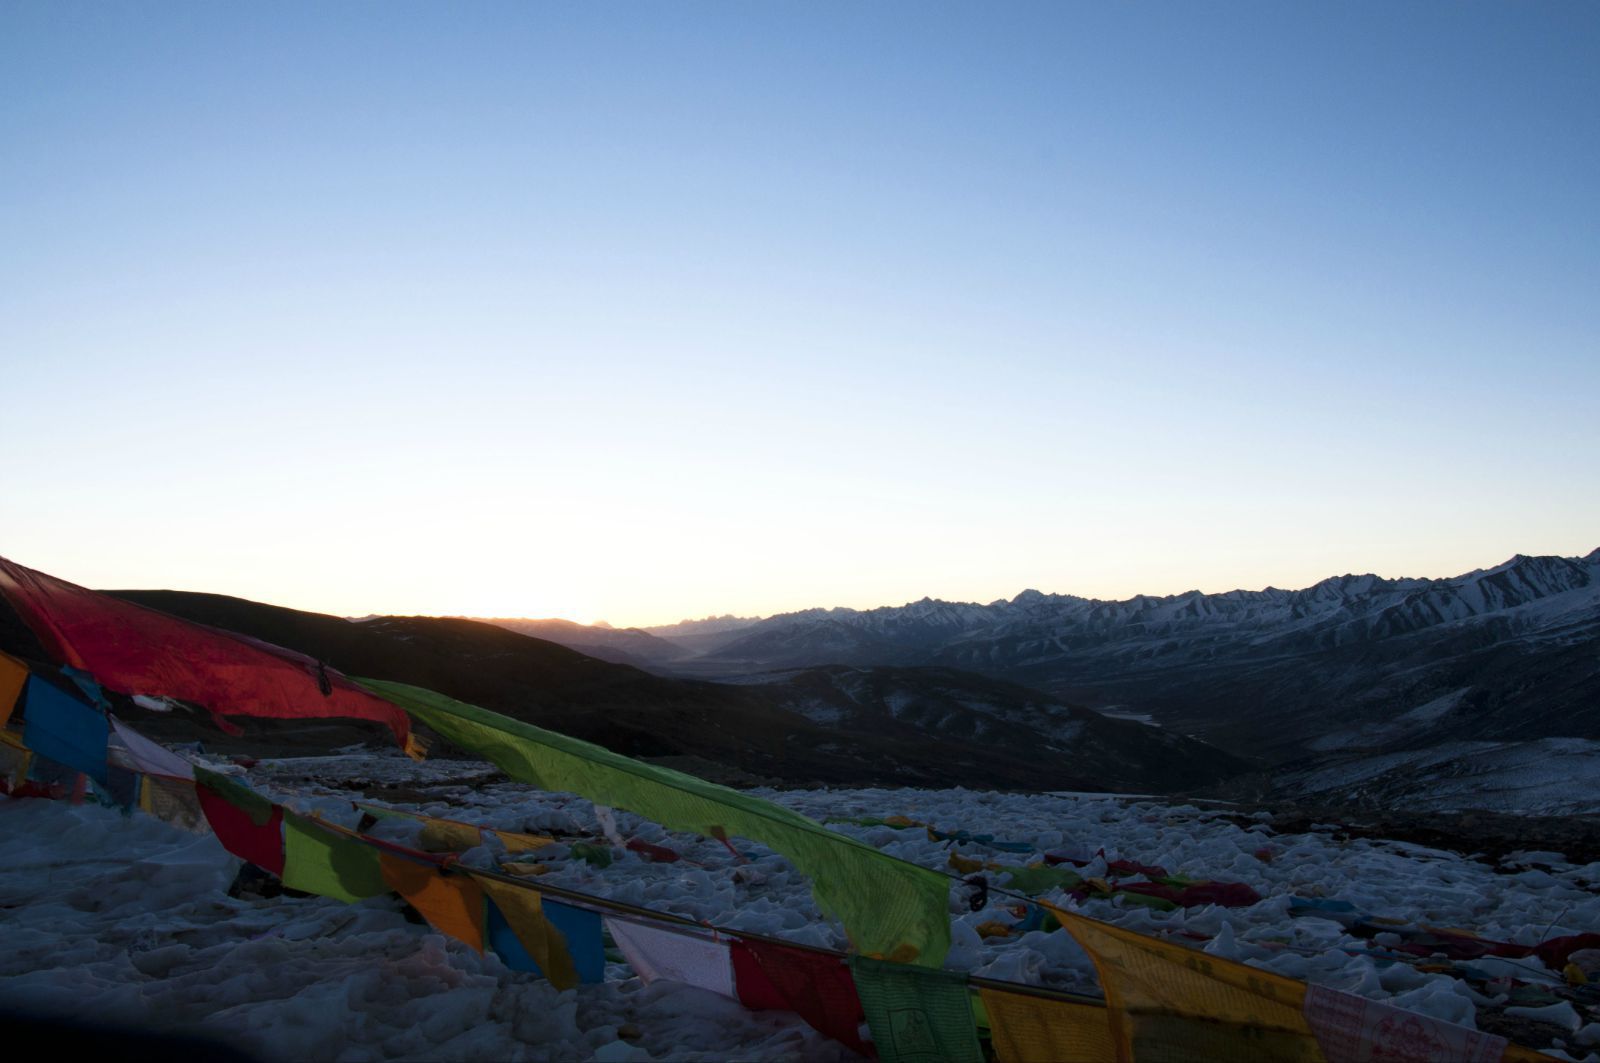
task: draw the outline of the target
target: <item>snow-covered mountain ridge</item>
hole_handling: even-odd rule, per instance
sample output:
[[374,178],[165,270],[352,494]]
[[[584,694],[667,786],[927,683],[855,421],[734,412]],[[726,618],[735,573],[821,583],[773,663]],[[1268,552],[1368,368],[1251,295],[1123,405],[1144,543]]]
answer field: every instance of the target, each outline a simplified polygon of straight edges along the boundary
[[1149,714],[1163,724],[1243,752],[1284,760],[1320,749],[1376,749],[1443,741],[1546,737],[1600,737],[1600,549],[1582,557],[1516,556],[1502,564],[1446,579],[1387,579],[1371,574],[1333,577],[1301,590],[1230,591],[1106,601],[1032,591],[987,604],[924,601],[869,610],[817,610],[771,617],[729,636],[721,646],[686,664],[705,674],[826,665],[934,665],[965,669],[1026,684],[1092,707]]
[[[1309,638],[1321,646],[1392,636],[1448,622],[1509,612],[1558,597],[1556,613],[1567,607],[1594,609],[1600,598],[1600,551],[1578,558],[1516,556],[1500,565],[1445,579],[1386,579],[1372,574],[1335,576],[1302,590],[1236,590],[1209,595],[1196,591],[1161,597],[1140,595],[1119,602],[1029,590],[988,604],[948,602],[927,598],[898,607],[816,609],[770,617],[748,627],[710,656],[727,659],[749,657],[775,664],[787,641],[800,647],[785,664],[883,663],[871,650],[924,653],[931,649],[960,655],[972,649],[965,644],[1007,639],[1021,640],[1011,655],[1019,659],[1072,651],[1074,640],[1101,637],[1128,639],[1184,636],[1201,632],[1248,638],[1259,645]],[[854,644],[875,659],[851,662],[815,660],[811,654],[824,645],[846,649]],[[1548,617],[1528,615],[1516,619],[1536,626]]]

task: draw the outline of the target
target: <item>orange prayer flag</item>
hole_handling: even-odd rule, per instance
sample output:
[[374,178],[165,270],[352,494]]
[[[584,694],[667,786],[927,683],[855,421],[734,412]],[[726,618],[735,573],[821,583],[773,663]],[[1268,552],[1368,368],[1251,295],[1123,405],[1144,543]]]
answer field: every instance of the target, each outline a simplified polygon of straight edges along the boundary
[[4,727],[13,711],[29,674],[28,668],[19,660],[0,651],[0,727]]
[[513,934],[547,978],[557,989],[564,990],[579,985],[579,977],[564,936],[550,924],[543,912],[541,896],[536,890],[501,882],[491,878],[474,876],[475,880],[499,910]]
[[484,896],[476,881],[467,875],[443,873],[439,868],[385,852],[379,852],[381,872],[385,883],[415,908],[435,930],[461,941],[481,953],[484,949]]
[[410,732],[406,736],[403,746],[403,751],[407,756],[416,761],[421,761],[425,759],[428,747],[414,732]]
[[1107,1008],[981,987],[978,992],[990,1019],[991,1042],[999,1063],[1055,1063],[1066,1060],[1082,1063],[1116,1063],[1118,1057]]

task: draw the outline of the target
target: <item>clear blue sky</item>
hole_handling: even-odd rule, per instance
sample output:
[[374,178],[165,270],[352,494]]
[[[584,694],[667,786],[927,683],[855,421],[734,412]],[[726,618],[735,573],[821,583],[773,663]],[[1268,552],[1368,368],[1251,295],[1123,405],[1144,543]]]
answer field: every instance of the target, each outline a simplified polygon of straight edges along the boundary
[[88,585],[201,588],[338,613],[439,612],[664,622],[696,614],[1009,596],[1026,587],[1099,596],[1307,584],[1329,574],[1447,575],[1524,553],[1587,553],[1600,535],[1600,4],[1156,4],[87,4],[12,1],[0,7],[0,361],[5,383],[0,553]]

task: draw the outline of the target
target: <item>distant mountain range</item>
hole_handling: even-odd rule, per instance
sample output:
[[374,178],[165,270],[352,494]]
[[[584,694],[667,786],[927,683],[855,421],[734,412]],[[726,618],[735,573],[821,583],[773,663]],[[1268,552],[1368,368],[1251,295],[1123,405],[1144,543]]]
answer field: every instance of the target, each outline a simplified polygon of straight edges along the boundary
[[1458,740],[1493,741],[1565,737],[1600,738],[1600,549],[1583,557],[1517,556],[1500,565],[1445,579],[1385,579],[1371,574],[1334,577],[1302,590],[1230,591],[1104,601],[1032,591],[986,605],[932,600],[870,610],[816,609],[747,622],[722,617],[713,628],[686,628],[696,643],[673,639],[681,625],[640,632],[696,653],[641,657],[653,669],[727,679],[772,670],[838,665],[953,668],[1038,688],[1064,701],[1152,722],[1236,752],[1273,761],[1417,748]]
[[[149,606],[300,650],[349,673],[411,682],[631,754],[735,783],[950,785],[997,788],[1194,792],[1346,805],[1569,810],[1600,806],[1600,800],[1565,796],[1560,779],[1600,779],[1600,549],[1582,557],[1525,556],[1449,579],[1330,578],[1303,590],[1230,591],[1103,601],[1031,591],[988,604],[924,601],[870,610],[816,609],[759,619],[724,616],[647,629],[581,625],[562,620],[374,616],[350,621],[213,595],[165,591],[111,592]],[[201,737],[220,748],[315,749],[364,738],[358,724],[313,722],[286,729],[259,725],[238,741],[213,730],[205,713],[154,714],[143,721],[160,737]],[[38,656],[29,632],[0,604],[0,649]]]

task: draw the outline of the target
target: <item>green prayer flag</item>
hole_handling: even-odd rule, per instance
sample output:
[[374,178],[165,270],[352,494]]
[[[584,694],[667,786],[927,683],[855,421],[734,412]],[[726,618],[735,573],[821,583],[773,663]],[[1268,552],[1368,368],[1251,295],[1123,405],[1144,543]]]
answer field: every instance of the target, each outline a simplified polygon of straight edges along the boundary
[[1124,905],[1137,905],[1160,911],[1169,911],[1177,909],[1179,905],[1172,901],[1167,899],[1133,891],[1116,890],[1113,896],[1122,898]]
[[983,1063],[984,1056],[978,1039],[966,974],[886,962],[853,955],[849,961],[856,988],[881,1061],[890,1063]]
[[572,855],[581,859],[591,865],[602,869],[610,866],[613,861],[613,855],[610,847],[581,841],[571,843]]
[[948,879],[942,873],[894,859],[859,841],[834,832],[792,810],[680,772],[632,760],[599,747],[419,688],[395,682],[361,679],[360,684],[399,705],[452,743],[487,757],[513,778],[550,790],[575,793],[602,805],[629,810],[668,827],[719,837],[738,836],[760,842],[787,857],[810,880],[818,906],[843,924],[857,952],[937,967],[942,964],[950,943]]
[[1004,884],[1005,888],[1032,897],[1060,887],[1069,891],[1083,882],[1082,876],[1069,869],[1043,866],[1037,867],[1017,867],[1013,866],[1001,869],[1011,874],[1009,880]]
[[389,887],[382,877],[378,849],[326,829],[313,820],[285,810],[285,862],[282,880],[286,887],[342,901],[353,902],[388,892]]

